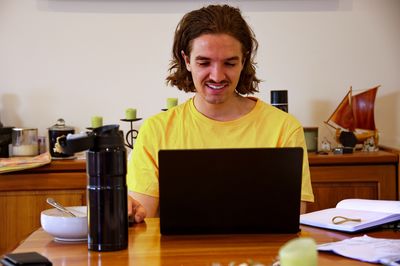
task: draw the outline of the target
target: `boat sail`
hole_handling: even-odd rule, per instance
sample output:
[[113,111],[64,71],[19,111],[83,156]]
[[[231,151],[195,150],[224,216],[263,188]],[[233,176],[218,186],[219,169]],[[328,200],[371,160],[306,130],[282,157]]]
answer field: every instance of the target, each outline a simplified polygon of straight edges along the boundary
[[379,85],[354,95],[353,91],[351,86],[349,91],[333,113],[325,123],[330,126],[336,129],[336,137],[338,141],[343,131],[347,132],[351,132],[354,134],[357,143],[362,143],[371,137],[374,139],[375,145],[378,145],[378,132],[375,126],[374,113],[374,105],[377,91],[380,86]]

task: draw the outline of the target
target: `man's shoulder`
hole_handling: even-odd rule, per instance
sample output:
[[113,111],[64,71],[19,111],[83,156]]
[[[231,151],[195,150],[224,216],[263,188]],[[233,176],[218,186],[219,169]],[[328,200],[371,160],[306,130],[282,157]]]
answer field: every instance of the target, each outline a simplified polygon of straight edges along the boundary
[[178,119],[178,120],[187,115],[188,113],[189,104],[190,100],[189,100],[185,102],[168,110],[164,111],[163,111],[148,118],[144,121],[144,124],[163,126],[165,126],[173,121]]
[[296,117],[292,114],[275,107],[260,99],[256,99],[257,103],[256,107],[258,114],[256,115],[262,119],[266,119],[273,120],[277,122],[288,123],[295,125],[300,125],[300,123]]
[[252,97],[250,98],[256,101],[255,111],[261,114],[267,115],[270,116],[287,117],[289,114],[269,104],[261,99]]

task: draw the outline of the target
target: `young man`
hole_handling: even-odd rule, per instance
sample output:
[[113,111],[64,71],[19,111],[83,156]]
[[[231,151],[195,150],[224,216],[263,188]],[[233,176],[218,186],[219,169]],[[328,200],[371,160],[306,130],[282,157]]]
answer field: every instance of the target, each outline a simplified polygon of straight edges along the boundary
[[[142,125],[130,160],[128,164],[129,214],[134,216],[136,222],[142,222],[144,218],[158,216],[158,150],[163,149],[216,148],[251,147],[303,147],[304,151],[302,190],[302,212],[305,212],[305,201],[313,201],[306,146],[302,126],[294,117],[256,98],[244,96],[257,92],[259,80],[255,75],[254,58],[258,45],[253,33],[238,9],[228,6],[212,5],[190,12],[183,17],[176,30],[173,47],[173,58],[167,82],[186,92],[194,92],[195,96],[183,104],[150,118]],[[203,164],[207,168],[207,161]]]

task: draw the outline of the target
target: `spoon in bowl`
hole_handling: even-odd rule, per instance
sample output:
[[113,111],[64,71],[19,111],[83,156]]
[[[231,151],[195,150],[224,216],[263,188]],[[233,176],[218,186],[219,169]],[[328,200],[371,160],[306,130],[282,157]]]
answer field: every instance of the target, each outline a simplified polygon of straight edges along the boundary
[[72,217],[76,217],[77,216],[70,211],[55,200],[52,198],[47,198],[46,202],[57,209],[72,216]]

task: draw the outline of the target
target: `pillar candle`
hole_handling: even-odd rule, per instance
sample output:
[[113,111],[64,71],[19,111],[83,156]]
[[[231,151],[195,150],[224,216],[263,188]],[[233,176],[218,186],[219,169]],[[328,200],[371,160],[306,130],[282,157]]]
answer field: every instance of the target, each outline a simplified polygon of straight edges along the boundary
[[25,145],[20,145],[12,146],[12,156],[34,156],[38,155],[38,150],[39,152],[38,145],[39,144],[29,144]]
[[167,109],[169,109],[177,105],[178,103],[178,99],[176,98],[167,98]]
[[127,120],[131,120],[136,119],[136,113],[137,113],[136,109],[131,108],[127,108],[129,109],[126,109],[125,113],[125,117]]
[[317,266],[317,255],[316,244],[314,240],[310,238],[303,237],[299,238],[293,239],[289,241],[280,248],[279,252],[280,266]]
[[91,127],[94,128],[95,128],[103,126],[103,117],[99,116],[93,116],[91,119]]

